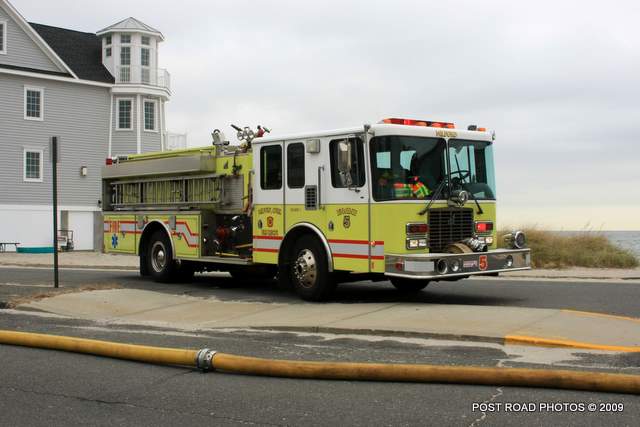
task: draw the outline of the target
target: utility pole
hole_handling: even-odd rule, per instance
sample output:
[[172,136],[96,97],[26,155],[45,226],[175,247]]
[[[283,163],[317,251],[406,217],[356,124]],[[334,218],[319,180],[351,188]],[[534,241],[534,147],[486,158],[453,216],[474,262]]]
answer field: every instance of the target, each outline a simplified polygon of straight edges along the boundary
[[51,139],[50,150],[51,148],[52,174],[52,182],[53,212],[53,237],[54,259],[54,288],[59,288],[59,276],[58,253],[58,240],[57,236],[58,226],[58,220],[57,213],[58,205],[57,182],[58,145],[58,137],[54,136]]

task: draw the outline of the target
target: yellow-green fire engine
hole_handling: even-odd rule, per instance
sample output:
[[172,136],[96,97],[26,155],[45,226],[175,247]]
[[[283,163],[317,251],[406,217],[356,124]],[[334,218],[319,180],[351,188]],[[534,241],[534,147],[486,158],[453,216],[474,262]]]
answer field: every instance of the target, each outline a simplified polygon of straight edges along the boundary
[[275,278],[294,289],[303,299],[320,300],[328,297],[338,282],[369,279],[376,281],[388,279],[401,291],[421,291],[430,281],[462,279],[472,275],[496,275],[501,272],[530,269],[530,252],[520,231],[504,236],[508,248],[497,249],[495,180],[493,154],[494,134],[474,125],[460,130],[450,123],[391,118],[372,125],[296,135],[255,137],[247,127],[237,133],[243,144],[232,147],[219,131],[214,132],[214,145],[195,149],[110,158],[103,170],[104,252],[140,255],[140,274],[162,281],[190,278],[195,272],[226,271],[236,278]]

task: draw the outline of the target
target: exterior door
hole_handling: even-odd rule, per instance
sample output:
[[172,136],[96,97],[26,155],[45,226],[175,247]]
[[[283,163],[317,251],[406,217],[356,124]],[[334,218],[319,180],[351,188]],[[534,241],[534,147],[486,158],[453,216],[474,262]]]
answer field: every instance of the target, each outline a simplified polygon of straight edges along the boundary
[[284,236],[284,176],[283,165],[284,161],[283,142],[276,142],[256,145],[254,149],[254,170],[256,171],[255,182],[253,221],[253,237],[254,241],[253,258],[255,262],[273,264],[277,264],[279,248]]
[[369,195],[366,180],[365,149],[362,135],[347,135],[328,138],[324,145],[328,148],[328,158],[326,174],[326,191],[323,196],[326,203],[326,218],[328,229],[328,238],[332,253],[335,270],[345,270],[357,272],[367,272],[374,268],[376,263],[384,263],[383,251],[378,250],[375,242],[370,242],[369,211]]

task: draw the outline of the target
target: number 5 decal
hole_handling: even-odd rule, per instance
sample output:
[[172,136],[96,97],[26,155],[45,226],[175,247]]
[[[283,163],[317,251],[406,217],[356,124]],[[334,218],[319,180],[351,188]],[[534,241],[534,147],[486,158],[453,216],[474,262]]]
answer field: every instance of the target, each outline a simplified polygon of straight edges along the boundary
[[479,266],[478,264],[479,269],[483,271],[488,269],[488,260],[486,255],[481,255],[479,258]]

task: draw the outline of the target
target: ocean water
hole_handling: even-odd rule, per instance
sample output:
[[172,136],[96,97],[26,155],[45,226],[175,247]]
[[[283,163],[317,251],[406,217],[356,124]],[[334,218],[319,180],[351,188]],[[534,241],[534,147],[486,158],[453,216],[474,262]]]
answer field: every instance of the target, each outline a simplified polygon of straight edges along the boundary
[[624,248],[629,249],[634,252],[636,256],[640,257],[640,231],[601,231],[612,243]]
[[[620,247],[631,250],[636,256],[640,258],[640,231],[594,231],[594,233],[599,233],[604,235],[614,244]],[[570,234],[583,233],[583,231],[559,231],[556,233],[565,234]]]

